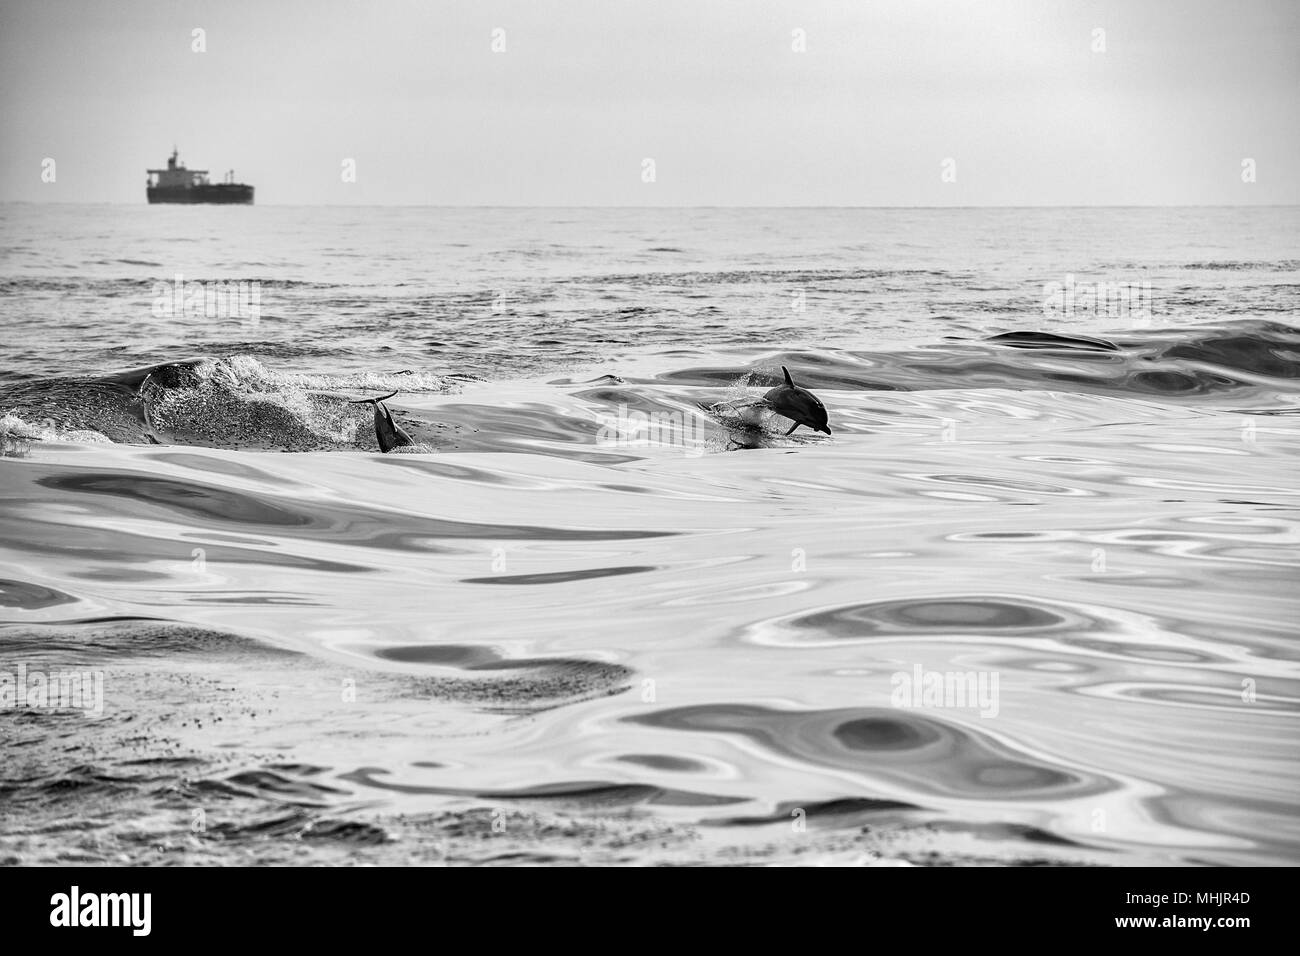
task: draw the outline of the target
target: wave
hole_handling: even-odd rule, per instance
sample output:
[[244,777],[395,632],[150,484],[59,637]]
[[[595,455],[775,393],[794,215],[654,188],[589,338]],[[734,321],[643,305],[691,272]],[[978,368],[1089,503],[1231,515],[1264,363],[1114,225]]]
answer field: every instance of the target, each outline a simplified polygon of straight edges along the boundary
[[[435,392],[451,388],[451,379],[410,369],[391,373],[297,374],[275,372],[250,356],[237,355],[221,359],[197,358],[144,367],[99,377],[50,378],[19,382],[0,389],[0,439],[7,454],[21,454],[31,441],[110,442],[199,445],[210,447],[290,450],[377,450],[368,406],[352,404],[350,399],[378,391]],[[349,391],[366,393],[360,396],[334,394]]]
[[[1249,389],[1267,385],[1289,391],[1300,374],[1300,330],[1288,325],[1263,321],[1246,321],[1186,329],[1159,330],[1104,338],[1038,331],[1015,331],[973,341],[954,336],[942,346],[896,353],[834,352],[785,352],[769,360],[774,367],[782,363],[800,367],[800,384],[815,389],[906,391],[964,388],[1061,389],[1126,395],[1174,397]],[[663,377],[677,384],[725,386],[746,370],[729,366],[680,370]]]
[[1247,261],[1237,260],[1216,260],[1195,262],[1183,264],[1181,268],[1188,270],[1256,271],[1273,272],[1287,272],[1300,270],[1300,260],[1294,259]]
[[[885,353],[833,350],[779,352],[751,364],[676,368],[645,379],[609,377],[598,383],[551,382],[571,389],[553,402],[443,405],[435,413],[389,403],[400,425],[412,435],[418,450],[528,451],[608,460],[609,450],[596,449],[615,422],[626,439],[637,425],[667,423],[676,445],[690,437],[704,451],[813,442],[812,436],[779,441],[788,422],[772,422],[744,411],[766,388],[776,385],[779,365],[797,369],[798,382],[836,404],[833,393],[986,391],[997,390],[1067,392],[1172,401],[1201,396],[1239,394],[1249,399],[1292,394],[1300,374],[1300,330],[1277,322],[1245,321],[1197,328],[1133,332],[1107,338],[1038,330],[1010,331],[975,341],[955,336],[925,348]],[[32,441],[104,441],[292,451],[377,451],[371,409],[350,400],[393,392],[418,395],[446,393],[475,377],[411,369],[342,373],[277,371],[246,354],[226,357],[189,359],[92,378],[46,378],[0,386],[0,435],[8,454],[20,454]],[[629,440],[615,443],[635,458],[640,442]]]
[[[150,294],[156,285],[163,284],[170,288],[176,279],[175,273],[153,277],[124,277],[102,278],[23,276],[0,279],[0,295],[12,295],[35,292],[73,292],[85,294],[109,294],[127,292],[138,292]],[[227,276],[183,275],[184,283],[198,282],[207,285],[216,285],[233,281],[255,282],[263,289],[286,290],[293,289],[318,290],[368,288],[363,282],[335,283],[303,280],[275,279],[245,274]],[[114,263],[126,263],[156,267],[161,264],[130,260],[113,260]]]
[[658,285],[703,285],[707,286],[754,283],[765,284],[772,283],[803,284],[832,281],[851,281],[925,277],[944,278],[957,274],[941,270],[919,269],[776,269],[629,273],[603,275],[590,280],[597,284],[648,283]]

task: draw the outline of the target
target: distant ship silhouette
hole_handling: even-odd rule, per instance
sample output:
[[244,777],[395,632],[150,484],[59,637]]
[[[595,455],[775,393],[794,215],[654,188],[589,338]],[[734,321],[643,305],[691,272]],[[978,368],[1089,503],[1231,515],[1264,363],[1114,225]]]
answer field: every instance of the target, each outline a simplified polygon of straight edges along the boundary
[[254,186],[233,182],[233,170],[228,174],[225,182],[213,184],[208,181],[208,170],[189,170],[178,160],[178,150],[174,148],[166,169],[148,169],[147,192],[148,203],[218,203],[253,204]]

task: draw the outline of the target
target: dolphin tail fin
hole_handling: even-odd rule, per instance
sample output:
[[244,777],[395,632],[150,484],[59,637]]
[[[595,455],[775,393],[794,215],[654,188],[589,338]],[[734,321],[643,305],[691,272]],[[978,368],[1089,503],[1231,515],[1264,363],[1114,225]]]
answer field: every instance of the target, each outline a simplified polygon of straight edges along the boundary
[[790,374],[785,366],[781,366],[782,370],[784,374],[786,385],[792,388],[795,387]]
[[351,400],[347,403],[354,404],[379,403],[394,396],[398,393],[397,389],[385,395],[380,397]]

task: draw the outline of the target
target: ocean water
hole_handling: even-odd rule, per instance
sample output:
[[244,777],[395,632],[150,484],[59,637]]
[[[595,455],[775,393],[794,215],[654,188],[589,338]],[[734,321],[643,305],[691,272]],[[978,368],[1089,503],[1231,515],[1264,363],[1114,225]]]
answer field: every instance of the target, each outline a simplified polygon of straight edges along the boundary
[[[0,862],[698,862],[1243,864],[1300,862],[1297,629],[1300,209],[420,209],[0,205]],[[832,435],[816,434],[752,403],[781,381],[783,366],[826,404]],[[380,455],[366,398],[397,390],[387,404],[416,444]],[[79,673],[98,703],[32,690]]]

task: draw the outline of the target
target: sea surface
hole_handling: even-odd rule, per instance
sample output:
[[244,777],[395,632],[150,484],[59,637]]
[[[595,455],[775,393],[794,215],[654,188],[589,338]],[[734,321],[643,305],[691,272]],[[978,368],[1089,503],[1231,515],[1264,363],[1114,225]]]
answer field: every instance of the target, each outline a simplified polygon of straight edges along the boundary
[[[6,204],[0,217],[0,863],[403,863],[1294,864],[1300,861],[1300,426],[1300,208],[884,209],[614,209],[175,207]],[[782,367],[826,404],[832,435],[815,433],[754,402],[782,381]],[[367,399],[397,391],[386,403],[415,444],[381,455]],[[81,699],[52,691],[69,673],[85,677]]]

